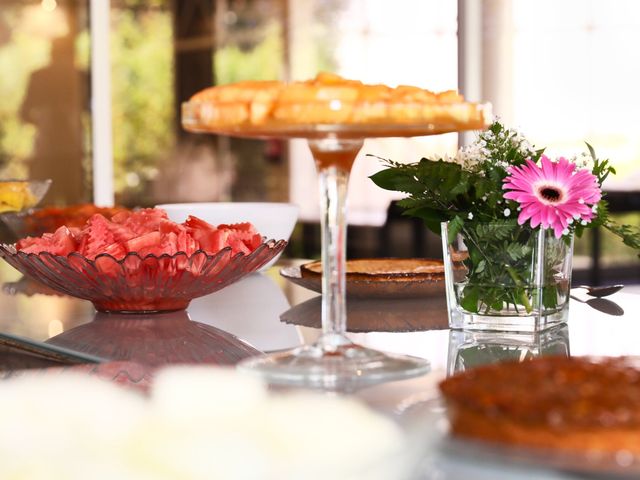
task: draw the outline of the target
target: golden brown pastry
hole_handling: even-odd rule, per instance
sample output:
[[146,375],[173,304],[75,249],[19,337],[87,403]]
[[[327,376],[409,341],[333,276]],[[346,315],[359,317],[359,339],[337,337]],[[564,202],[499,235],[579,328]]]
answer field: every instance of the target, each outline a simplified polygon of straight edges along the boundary
[[194,95],[185,107],[186,117],[185,126],[194,130],[203,129],[218,130],[257,127],[267,129],[271,126],[332,124],[365,125],[447,123],[450,129],[472,129],[486,126],[486,113],[481,106],[464,101],[463,97],[455,91],[436,93],[413,86],[401,86],[394,88],[383,85],[368,85],[358,81],[345,79],[335,74],[321,73],[314,79],[302,82],[285,83],[274,81],[248,81],[208,88]]
[[[405,277],[415,278],[417,276],[424,276],[432,278],[441,278],[444,274],[444,268],[442,260],[425,259],[379,258],[372,259],[351,259],[346,262],[346,274],[351,277],[363,276],[396,277],[400,278]],[[302,265],[301,270],[302,274],[321,274],[322,270],[322,265],[320,261],[316,261]]]
[[439,385],[445,398],[453,434],[487,441],[547,449],[574,451],[629,452],[640,455],[640,371],[621,358],[597,362],[589,358],[544,357],[521,363],[509,362],[478,367],[449,378]]

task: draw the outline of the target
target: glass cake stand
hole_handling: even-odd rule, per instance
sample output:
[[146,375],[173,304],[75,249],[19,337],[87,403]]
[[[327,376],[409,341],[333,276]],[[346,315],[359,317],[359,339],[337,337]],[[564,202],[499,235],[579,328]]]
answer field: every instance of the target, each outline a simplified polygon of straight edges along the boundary
[[429,370],[429,364],[425,359],[385,353],[355,344],[346,336],[346,205],[348,179],[351,167],[366,138],[423,136],[485,127],[482,122],[463,128],[457,122],[368,124],[345,124],[271,125],[267,127],[243,126],[232,128],[212,128],[200,125],[189,104],[183,105],[183,125],[187,130],[253,138],[303,138],[307,140],[319,174],[321,213],[322,285],[322,334],[316,343],[289,350],[247,359],[239,364],[239,368],[258,373],[267,381],[272,383],[337,390],[351,390],[371,384],[421,375]]

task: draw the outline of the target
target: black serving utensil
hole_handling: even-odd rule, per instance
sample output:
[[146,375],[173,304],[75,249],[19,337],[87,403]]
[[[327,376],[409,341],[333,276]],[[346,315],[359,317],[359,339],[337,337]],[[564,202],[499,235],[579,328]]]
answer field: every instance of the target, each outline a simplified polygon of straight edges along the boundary
[[593,297],[600,298],[608,296],[613,294],[617,292],[622,289],[625,285],[617,284],[619,285],[599,286],[586,286],[584,285],[576,287],[577,288],[586,290],[586,294]]

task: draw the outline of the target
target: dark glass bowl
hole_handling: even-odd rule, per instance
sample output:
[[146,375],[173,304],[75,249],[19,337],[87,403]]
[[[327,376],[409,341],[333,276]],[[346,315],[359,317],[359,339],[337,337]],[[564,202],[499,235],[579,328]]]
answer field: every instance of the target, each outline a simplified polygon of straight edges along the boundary
[[258,248],[248,255],[241,254],[231,255],[231,248],[227,247],[212,256],[200,249],[188,257],[183,251],[172,255],[147,255],[143,257],[132,251],[121,259],[117,259],[108,254],[99,254],[94,261],[74,252],[66,257],[45,253],[35,254],[16,251],[15,245],[0,244],[0,255],[11,265],[25,275],[42,283],[57,291],[75,297],[91,301],[99,312],[144,313],[178,310],[186,308],[192,299],[218,291],[257,270],[281,252],[288,243],[284,240],[270,240],[261,244]]

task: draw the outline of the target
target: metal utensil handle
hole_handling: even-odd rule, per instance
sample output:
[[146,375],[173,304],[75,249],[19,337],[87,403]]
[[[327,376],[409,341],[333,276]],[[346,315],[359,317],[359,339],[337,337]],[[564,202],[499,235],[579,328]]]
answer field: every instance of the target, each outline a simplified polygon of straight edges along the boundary
[[11,334],[4,333],[0,333],[0,345],[6,346],[40,356],[57,362],[69,364],[96,363],[102,363],[108,360],[103,358],[53,345],[35,341]]

